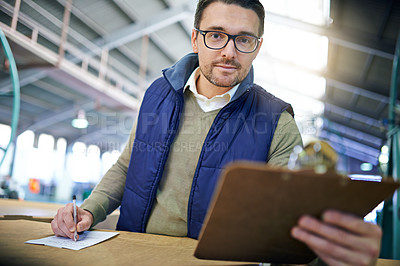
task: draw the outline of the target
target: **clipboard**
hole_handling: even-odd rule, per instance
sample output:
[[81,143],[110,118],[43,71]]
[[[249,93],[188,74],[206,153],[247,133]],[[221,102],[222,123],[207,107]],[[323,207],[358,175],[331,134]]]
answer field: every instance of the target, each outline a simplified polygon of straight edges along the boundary
[[333,209],[357,215],[363,217],[371,211],[381,202],[393,194],[400,184],[391,180],[384,180],[380,182],[370,181],[352,180],[334,173],[316,174],[312,170],[304,171],[294,171],[278,168],[272,168],[262,164],[239,162],[228,166],[223,172],[216,188],[205,219],[194,255],[201,259],[296,264],[304,264],[313,260],[316,256],[306,245],[290,236],[290,231],[302,215],[307,214],[320,218],[324,210]]

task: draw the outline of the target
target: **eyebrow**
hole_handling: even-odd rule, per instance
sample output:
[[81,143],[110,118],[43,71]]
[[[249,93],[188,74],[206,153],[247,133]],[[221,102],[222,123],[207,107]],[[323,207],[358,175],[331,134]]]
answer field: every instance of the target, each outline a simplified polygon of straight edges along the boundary
[[[222,27],[218,26],[210,26],[212,27],[208,27],[207,30],[213,30],[225,32],[227,31]],[[234,35],[248,35],[253,36],[258,38],[259,37],[255,34],[251,32],[245,31],[241,31],[237,34]]]

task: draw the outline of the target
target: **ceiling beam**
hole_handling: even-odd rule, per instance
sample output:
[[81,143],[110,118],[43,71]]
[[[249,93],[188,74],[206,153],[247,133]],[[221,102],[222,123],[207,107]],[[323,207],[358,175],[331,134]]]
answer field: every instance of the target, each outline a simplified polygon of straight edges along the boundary
[[[54,67],[50,67],[48,68],[39,68],[20,70],[18,72],[19,82],[20,88],[21,88],[29,84],[39,80],[47,76],[49,72],[55,69]],[[0,81],[0,92],[3,93],[7,93],[13,91],[13,86],[11,78],[6,77],[1,80]]]
[[[351,80],[342,76],[336,75],[331,72],[333,71],[317,71],[306,68],[299,65],[279,58],[273,57],[269,54],[265,53],[261,55],[265,57],[269,62],[280,64],[297,69],[297,70],[305,72],[319,76],[325,78],[327,82],[327,86],[331,85],[338,89],[343,90],[347,92],[356,93],[365,97],[387,103],[389,102],[389,97],[390,87],[385,87],[379,86],[365,82],[361,82],[354,79]],[[388,92],[387,96],[377,91],[386,91]],[[398,103],[400,104],[400,100]]]
[[[107,33],[103,28],[77,8],[72,5],[71,9],[71,13],[98,34],[98,35],[102,36],[107,34]],[[125,46],[119,46],[121,47],[117,47],[117,49],[136,65],[139,66],[140,64],[140,57],[134,53],[130,49]],[[65,7],[66,4],[66,0],[57,0],[58,3]]]
[[329,111],[340,115],[347,118],[348,119],[352,119],[361,123],[366,124],[370,126],[377,126],[382,124],[382,122],[380,121],[365,115],[358,113],[349,110],[330,103],[325,103],[325,111]]
[[[42,59],[55,66],[59,60],[58,59],[54,60],[54,53],[45,47],[31,40],[29,37],[22,34],[20,32],[11,30],[9,26],[1,22],[0,25],[4,30],[7,37],[13,40],[22,47],[33,52]],[[56,45],[60,45],[60,36],[51,31],[28,16],[22,13],[20,13],[18,18],[20,23],[33,30],[34,29],[38,30],[43,37]],[[62,65],[71,65],[70,62],[76,64],[85,59],[89,61],[91,67],[98,70],[101,68],[101,64],[98,60],[87,55],[73,45],[67,42],[66,48],[73,56],[66,58],[68,60],[62,60]],[[137,95],[139,95],[143,92],[133,83],[133,80],[129,80],[122,75],[116,72],[112,68],[108,68],[107,75],[110,78],[120,83],[125,90]],[[71,29],[70,35],[74,33],[75,38],[79,38],[78,42],[86,44],[90,47],[85,49],[94,50],[98,50],[99,48],[84,37]],[[138,77],[137,73],[121,64],[119,64],[119,71],[127,77]],[[0,10],[10,15],[14,14],[12,6],[0,0]],[[112,86],[111,84],[107,84],[107,86]],[[104,50],[101,48],[100,52]]]
[[59,108],[59,106],[58,105],[42,99],[36,96],[33,96],[25,94],[21,94],[20,97],[21,102],[29,103],[30,104],[45,110],[58,110]]
[[383,17],[382,15],[382,19],[378,32],[378,36],[377,34],[378,39],[382,39],[383,35],[389,21],[389,19],[393,10],[393,6],[394,2],[393,0],[386,0],[385,7],[385,11]]
[[349,84],[351,83],[349,82],[342,81],[332,78],[327,78],[326,76],[327,86],[328,87],[333,87],[340,90],[350,93],[351,93],[356,96],[361,96],[386,104],[390,103],[389,102],[389,97],[370,91],[359,86]]
[[[361,124],[365,125],[363,129],[362,130],[368,132],[366,131],[371,131],[372,127],[380,128],[380,126],[383,126],[383,121],[378,120],[368,116],[354,112],[342,107],[329,103],[325,103],[325,107],[324,116],[326,116],[329,120],[329,116],[327,116],[327,114],[332,113],[338,115],[342,117],[347,121],[352,120],[359,122]],[[346,123],[347,126],[350,123]],[[380,135],[381,134],[377,134],[376,136]]]
[[[185,31],[189,39],[191,38],[191,34],[193,26],[193,23],[190,24],[183,20],[179,22],[178,21],[179,26]],[[194,16],[197,5],[197,1],[190,0],[186,0],[186,2],[180,2],[180,5],[184,4],[190,7],[188,8],[192,11],[193,15],[191,18],[195,17]],[[169,8],[177,5],[175,1],[176,0],[163,0]]]
[[324,121],[323,126],[323,130],[325,130],[347,138],[361,143],[365,145],[370,146],[376,149],[380,149],[383,143],[386,138],[381,138],[374,136],[362,131],[352,128],[351,125],[345,125],[337,122],[329,121],[331,120],[325,118]]
[[[383,17],[382,15],[382,18],[376,37],[379,41],[380,40],[382,39],[383,35],[388,23],[393,6],[393,0],[387,0],[385,4],[385,13]],[[361,77],[361,80],[365,81],[367,77],[374,58],[374,54],[368,54],[367,58],[364,64]]]
[[327,131],[322,131],[320,137],[329,141],[330,144],[337,153],[341,154],[357,159],[361,161],[368,162],[374,165],[377,165],[380,152],[380,150],[375,149],[357,142]]
[[[80,67],[66,60],[62,60],[55,70],[48,73],[47,74],[74,88],[78,88],[81,92],[85,91],[85,94],[94,94],[98,97],[102,97],[104,103],[107,103],[111,106],[118,106],[122,108],[127,108],[132,110],[136,110],[139,107],[140,101],[136,98],[110,84],[106,81],[84,70]],[[3,28],[3,30],[8,38],[51,64],[56,65],[58,61],[58,55],[45,47],[38,44],[33,45],[30,39],[18,32],[12,30],[6,25],[0,22],[0,24]],[[139,89],[131,83],[129,84],[135,91]],[[127,82],[124,86],[128,84]]]
[[77,111],[78,107],[85,110],[85,111],[93,109],[95,107],[95,103],[92,101],[86,101],[88,102],[77,103],[67,106],[61,109],[56,111],[55,113],[51,112],[46,112],[46,114],[36,117],[34,121],[29,124],[21,125],[17,131],[17,136],[27,130],[38,131],[57,123],[61,122],[65,120],[76,116]]
[[[44,8],[37,4],[31,0],[25,0],[24,3],[28,4],[31,8],[35,10],[57,27],[61,30],[63,30],[62,28],[64,23],[60,19],[56,17]],[[97,49],[99,48],[90,40],[72,28],[70,26],[68,29],[68,34],[69,38],[72,38],[85,47],[90,50]],[[138,57],[133,54],[131,50],[123,49],[126,57],[131,60],[134,64],[138,62]],[[120,64],[118,64],[113,67],[119,68],[120,72],[124,73],[127,76],[131,76],[137,78],[134,71],[128,70],[122,71],[124,66]],[[82,58],[79,59],[71,55],[70,55],[65,58],[75,63],[79,63]],[[73,14],[77,17],[82,14],[77,14],[76,8],[73,8],[74,13]],[[64,9],[66,4],[64,0]],[[27,16],[24,13],[23,16]],[[58,2],[63,5],[60,1]],[[87,21],[82,21],[85,23]]]
[[[328,72],[316,71],[302,67],[296,64],[277,58],[271,56],[271,55],[264,53],[263,56],[270,62],[281,64],[309,73],[325,78],[327,82],[327,87],[331,87],[347,92],[362,96],[385,104],[389,104],[389,96],[378,93],[373,91],[386,91],[389,93],[390,88],[380,87],[376,85],[358,81],[353,79],[354,80],[347,79],[343,76],[335,75],[330,71]],[[400,101],[397,102],[400,104]]]
[[[159,36],[159,35],[153,32],[150,36],[149,36],[151,40],[168,59],[172,63],[176,62],[179,59],[174,56],[174,54],[171,49]],[[133,11],[135,10],[130,10],[130,6],[127,5],[125,1],[117,0],[112,1],[119,7],[121,11],[125,13],[132,21],[138,22],[143,21],[143,18],[136,12]]]
[[72,92],[69,88],[68,90],[63,84],[52,84],[49,82],[42,79],[34,82],[31,84],[52,94],[58,95],[56,96],[61,97],[63,98],[63,99],[75,102],[79,102],[82,98],[83,96],[84,95],[76,92]]
[[95,49],[91,51],[87,51],[92,55],[97,55],[101,53],[101,50],[106,49],[111,50],[117,47],[133,41],[138,39],[146,35],[152,34],[154,32],[161,29],[194,15],[190,9],[187,5],[180,5],[166,10],[162,12],[158,13],[153,16],[142,21],[137,22],[120,29],[102,37],[94,41],[95,44],[99,46],[99,49]]

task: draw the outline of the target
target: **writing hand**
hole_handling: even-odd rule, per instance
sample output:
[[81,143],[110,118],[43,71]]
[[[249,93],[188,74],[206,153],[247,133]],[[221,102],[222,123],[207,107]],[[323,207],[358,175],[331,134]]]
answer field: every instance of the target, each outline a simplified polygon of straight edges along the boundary
[[380,247],[382,234],[382,230],[378,225],[366,222],[362,219],[354,216],[336,211],[329,210],[324,213],[321,221],[309,216],[303,216],[298,220],[298,225],[293,228],[291,232],[292,236],[308,245],[323,261],[329,265],[375,265],[380,252]]
[[[93,223],[93,217],[91,213],[81,208],[77,207],[77,222],[76,229],[73,217],[73,204],[69,203],[64,207],[58,209],[57,213],[51,223],[52,229],[56,236],[61,236],[70,238],[74,240],[74,233],[77,228],[77,232],[87,231]],[[78,237],[79,240],[79,234]]]

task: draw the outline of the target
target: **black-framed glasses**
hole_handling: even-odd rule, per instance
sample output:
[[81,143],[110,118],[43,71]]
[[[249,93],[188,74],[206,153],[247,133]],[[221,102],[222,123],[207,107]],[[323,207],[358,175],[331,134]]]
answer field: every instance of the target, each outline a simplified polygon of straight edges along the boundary
[[199,29],[194,29],[204,36],[203,37],[204,43],[207,48],[215,50],[223,49],[228,43],[232,39],[237,50],[243,53],[250,53],[254,52],[257,48],[260,42],[260,38],[252,35],[231,35],[227,33],[219,31],[203,31]]

